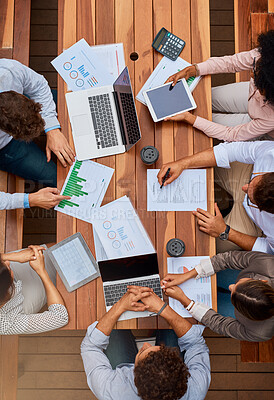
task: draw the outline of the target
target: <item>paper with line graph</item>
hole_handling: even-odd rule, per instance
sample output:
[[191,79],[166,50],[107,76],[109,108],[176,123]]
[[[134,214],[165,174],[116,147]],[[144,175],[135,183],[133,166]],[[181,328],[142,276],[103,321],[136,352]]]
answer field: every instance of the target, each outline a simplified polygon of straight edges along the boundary
[[[211,280],[211,276],[198,279],[191,279],[185,282],[179,286],[184,292],[188,298],[197,302],[203,303],[212,308]],[[177,274],[181,274],[192,270],[195,266],[199,264],[202,259],[210,259],[206,256],[198,256],[196,257],[176,257],[167,258],[167,267],[168,273]],[[170,307],[174,309],[177,313],[184,317],[191,317],[191,314],[184,308],[180,302],[174,299],[169,298],[169,303]]]
[[159,169],[147,169],[147,211],[192,211],[201,208],[207,211],[207,199],[206,176],[206,169],[194,169],[184,170],[178,178],[170,184],[162,187],[161,190],[157,177]]
[[104,165],[88,160],[84,161],[75,161],[71,167],[60,194],[72,197],[70,200],[62,200],[55,208],[55,210],[90,223],[97,217],[98,209],[101,204],[115,169],[113,169]]
[[61,54],[51,62],[53,66],[64,80],[72,91],[76,91],[80,90],[89,89],[93,87],[98,87],[112,84],[114,80],[113,77],[101,61],[91,50],[91,48],[85,40],[86,39],[81,39]]

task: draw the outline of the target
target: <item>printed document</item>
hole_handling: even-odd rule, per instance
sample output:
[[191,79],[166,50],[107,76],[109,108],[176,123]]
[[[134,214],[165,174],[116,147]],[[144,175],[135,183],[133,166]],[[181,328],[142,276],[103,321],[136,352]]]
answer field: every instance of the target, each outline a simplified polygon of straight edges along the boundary
[[[212,307],[211,280],[211,276],[198,279],[191,279],[185,282],[179,286],[184,292],[188,298],[192,299],[196,302],[204,303],[210,307]],[[197,257],[177,257],[167,258],[167,267],[168,273],[175,274],[181,274],[192,270],[195,266],[199,264],[202,259],[210,259],[206,256],[199,256]],[[183,317],[191,317],[191,314],[184,308],[180,302],[174,299],[169,298],[169,304],[171,308]]]
[[147,169],[147,211],[192,211],[201,208],[207,211],[207,197],[206,174],[206,169],[194,169],[184,170],[180,176],[173,182],[161,188],[157,178],[157,174],[161,170],[157,169]]
[[96,57],[102,64],[104,64],[109,73],[111,74],[114,82],[118,77],[125,67],[125,61],[124,56],[123,43],[113,43],[115,44],[110,44],[93,46],[92,45],[90,49],[92,56]]
[[96,250],[96,256],[101,258],[107,256],[107,258],[112,259],[134,256],[139,255],[155,253],[155,250],[148,235],[128,197],[125,196],[105,205],[98,210],[98,217],[93,219],[92,224],[105,251],[105,255],[102,255],[101,249],[98,255],[98,246]]
[[[143,95],[143,92],[156,87],[163,85],[168,78],[172,75],[191,65],[191,64],[179,57],[174,62],[166,57],[163,57],[146,82],[137,95],[136,99],[146,105],[145,99]],[[195,89],[201,77],[190,77],[187,81],[187,83],[191,92]]]
[[114,81],[113,77],[99,58],[95,56],[85,39],[82,39],[77,42],[54,59],[51,63],[67,84],[70,90],[74,91],[88,89],[102,86],[111,85]]
[[97,218],[97,213],[95,210],[99,208],[101,204],[115,169],[113,169],[90,160],[86,160],[84,161],[75,161],[71,167],[64,183],[61,193],[63,195],[71,196],[71,200],[62,200],[55,208],[55,210],[90,223],[92,222],[93,218]]

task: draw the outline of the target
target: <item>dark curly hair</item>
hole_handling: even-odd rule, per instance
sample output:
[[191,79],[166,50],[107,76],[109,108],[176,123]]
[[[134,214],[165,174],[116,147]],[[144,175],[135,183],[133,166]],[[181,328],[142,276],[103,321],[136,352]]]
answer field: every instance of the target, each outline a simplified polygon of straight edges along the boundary
[[260,211],[265,211],[274,214],[274,172],[270,172],[262,175],[260,180],[254,189],[254,194],[253,192],[254,200]]
[[161,345],[160,350],[151,352],[135,366],[134,373],[135,376],[134,381],[138,391],[138,395],[144,400],[179,400],[186,392],[188,379],[190,375],[187,367],[181,359],[178,349],[167,347]]
[[0,256],[0,306],[7,302],[12,297],[14,290],[14,282],[9,269],[6,265],[2,260],[1,255]]
[[0,92],[0,129],[11,135],[15,139],[28,142],[41,135],[44,131],[45,123],[40,114],[42,106],[25,96],[14,91]]
[[237,310],[248,319],[256,321],[260,321],[268,319],[274,316],[274,291],[272,287],[268,284],[264,282],[259,280],[254,280],[252,279],[247,281],[240,283],[236,286],[235,291],[232,293],[231,300],[232,303]]
[[265,100],[270,102],[274,106],[274,30],[271,30],[265,33],[261,33],[258,37],[258,50],[261,56],[259,60],[256,63],[256,72],[254,77],[254,81],[256,86],[260,91],[264,93]]

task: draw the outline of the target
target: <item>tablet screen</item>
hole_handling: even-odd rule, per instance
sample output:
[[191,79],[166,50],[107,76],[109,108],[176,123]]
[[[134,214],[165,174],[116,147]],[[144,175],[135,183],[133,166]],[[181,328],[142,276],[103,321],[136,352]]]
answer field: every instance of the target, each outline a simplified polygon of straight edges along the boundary
[[182,81],[179,81],[173,88],[171,91],[169,89],[170,85],[166,85],[147,92],[146,92],[149,99],[156,115],[157,119],[162,119],[168,116],[173,114],[182,112],[188,109],[193,108],[193,106],[189,98]]
[[59,266],[69,285],[73,286],[86,279],[97,272],[84,248],[79,239],[80,238],[75,238],[67,243],[53,250],[52,253],[56,260]]

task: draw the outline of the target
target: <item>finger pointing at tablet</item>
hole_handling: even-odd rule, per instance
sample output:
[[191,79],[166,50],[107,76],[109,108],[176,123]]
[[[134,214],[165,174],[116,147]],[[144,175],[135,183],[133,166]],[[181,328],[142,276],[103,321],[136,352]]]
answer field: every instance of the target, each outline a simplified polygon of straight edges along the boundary
[[191,65],[180,71],[175,74],[171,75],[166,81],[165,83],[172,82],[173,82],[172,85],[175,86],[178,80],[184,78],[187,80],[189,77],[196,76],[196,69],[194,65]]

